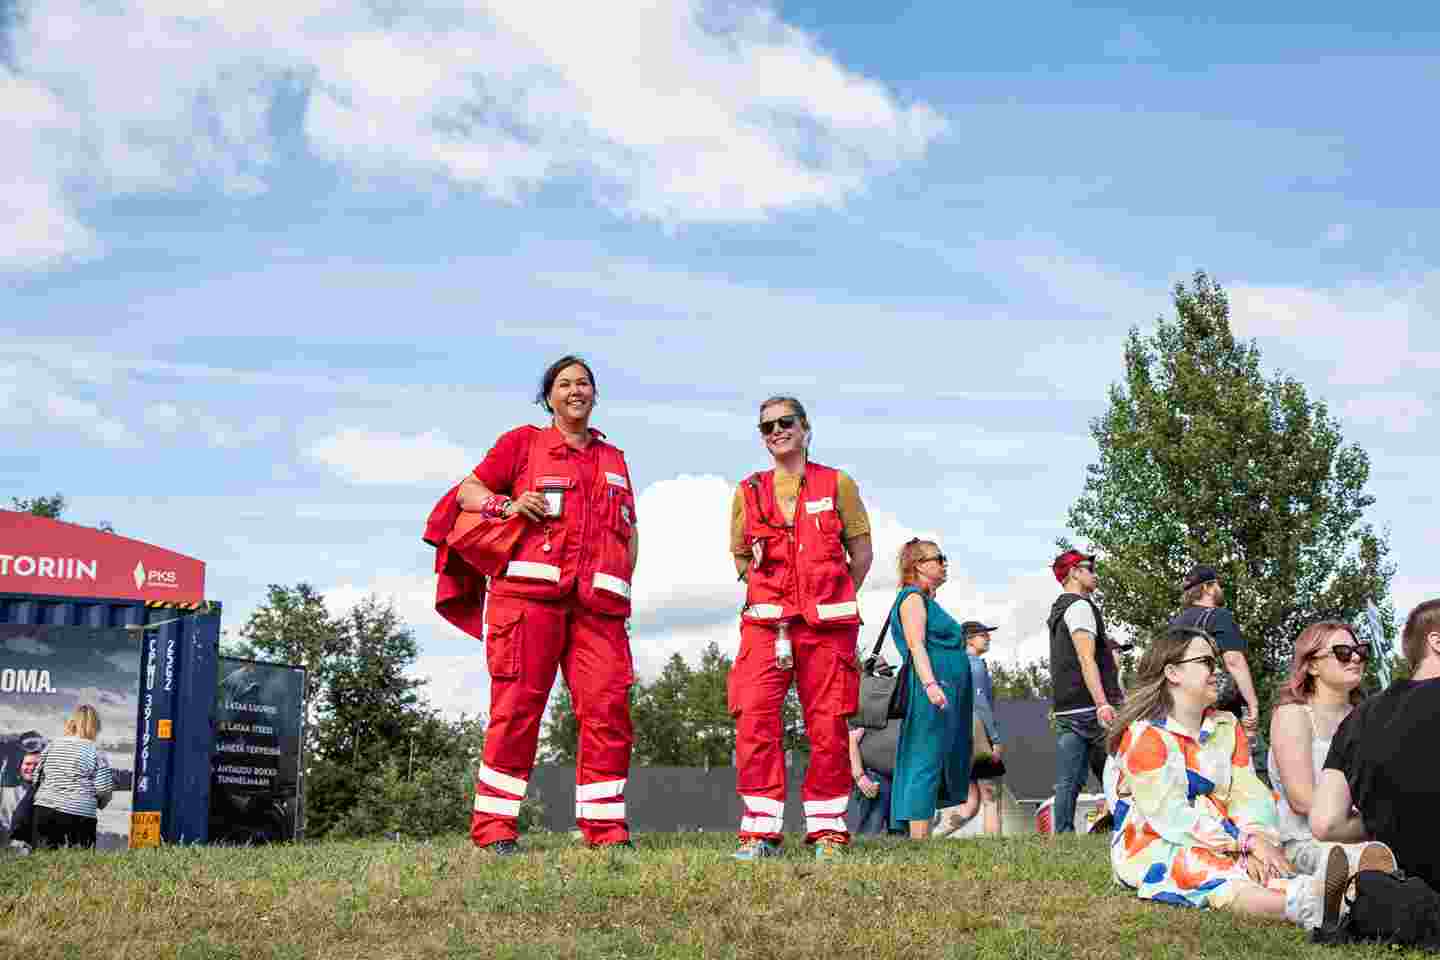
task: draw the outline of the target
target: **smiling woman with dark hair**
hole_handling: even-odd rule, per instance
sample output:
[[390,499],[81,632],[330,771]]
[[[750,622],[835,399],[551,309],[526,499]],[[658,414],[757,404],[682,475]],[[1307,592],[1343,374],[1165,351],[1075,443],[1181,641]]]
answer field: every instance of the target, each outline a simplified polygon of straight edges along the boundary
[[547,427],[523,426],[503,434],[457,492],[466,525],[495,532],[492,569],[484,615],[486,652],[491,682],[490,719],[475,789],[471,831],[473,844],[503,857],[517,853],[518,817],[534,765],[539,727],[558,668],[574,700],[580,731],[576,782],[576,825],[592,847],[630,843],[624,798],[633,741],[628,695],[635,680],[627,619],[631,611],[631,582],[638,552],[634,491],[624,454],[589,424],[598,397],[594,374],[586,360],[569,353],[546,367],[536,400],[551,416]]

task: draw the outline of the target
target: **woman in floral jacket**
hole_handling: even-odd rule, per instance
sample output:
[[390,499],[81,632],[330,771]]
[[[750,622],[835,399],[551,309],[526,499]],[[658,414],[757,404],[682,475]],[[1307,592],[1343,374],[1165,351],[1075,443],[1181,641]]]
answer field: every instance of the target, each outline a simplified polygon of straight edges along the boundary
[[[1271,793],[1252,768],[1248,740],[1232,714],[1211,709],[1217,697],[1218,650],[1207,633],[1190,627],[1174,627],[1151,644],[1139,667],[1137,679],[1111,733],[1107,793],[1116,817],[1110,857],[1116,878],[1144,899],[1185,906],[1226,908],[1257,915],[1283,917],[1307,929],[1338,921],[1350,870],[1343,853],[1312,877],[1298,876],[1280,848],[1276,805]],[[1361,860],[1358,869],[1394,869],[1394,857],[1378,843]]]

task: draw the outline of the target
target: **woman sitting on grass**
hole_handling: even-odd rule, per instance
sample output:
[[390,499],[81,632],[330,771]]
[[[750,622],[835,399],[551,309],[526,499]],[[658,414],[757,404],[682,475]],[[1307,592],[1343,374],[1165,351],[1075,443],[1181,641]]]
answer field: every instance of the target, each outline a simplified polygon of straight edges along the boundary
[[[1115,760],[1115,826],[1110,857],[1116,878],[1144,899],[1185,906],[1226,908],[1253,915],[1287,919],[1307,929],[1337,922],[1350,870],[1342,851],[1326,859],[1319,874],[1299,877],[1280,847],[1277,810],[1273,797],[1252,768],[1248,740],[1232,713],[1214,710],[1219,652],[1206,632],[1181,625],[1155,639],[1141,660],[1135,685],[1129,691],[1107,744]],[[1394,870],[1394,858],[1383,845],[1371,843],[1358,859],[1360,869]]]
[[[1284,852],[1300,873],[1316,873],[1334,845],[1314,840],[1308,820],[1312,798],[1336,729],[1362,697],[1360,688],[1371,647],[1358,641],[1348,624],[1327,620],[1306,628],[1295,641],[1290,675],[1279,692],[1271,720],[1271,748],[1267,765],[1274,776],[1280,832]],[[1341,845],[1353,869],[1364,849],[1363,842]]]

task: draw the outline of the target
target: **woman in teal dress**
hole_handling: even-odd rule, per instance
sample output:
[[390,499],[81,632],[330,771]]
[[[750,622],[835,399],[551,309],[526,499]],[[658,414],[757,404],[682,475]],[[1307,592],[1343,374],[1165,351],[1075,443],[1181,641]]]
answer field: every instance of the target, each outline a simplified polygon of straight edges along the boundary
[[910,663],[908,705],[901,727],[891,798],[891,824],[898,829],[908,820],[911,839],[926,839],[936,808],[960,804],[968,798],[972,749],[973,692],[969,661],[961,625],[934,601],[934,594],[946,579],[946,558],[934,542],[914,539],[902,547],[898,558],[901,589],[891,616],[891,635],[904,640],[897,643],[903,661]]

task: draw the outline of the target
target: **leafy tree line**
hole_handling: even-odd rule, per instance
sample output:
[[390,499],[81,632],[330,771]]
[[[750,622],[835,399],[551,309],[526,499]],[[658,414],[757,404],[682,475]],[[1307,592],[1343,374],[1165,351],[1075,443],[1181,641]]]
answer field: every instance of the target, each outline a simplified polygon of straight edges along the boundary
[[[732,765],[735,746],[734,720],[728,709],[727,680],[732,661],[713,641],[701,653],[698,665],[693,667],[678,653],[672,656],[654,681],[637,681],[631,692],[631,714],[635,737],[632,758],[634,765],[705,767]],[[560,682],[554,693],[542,731],[540,758],[546,763],[574,763],[578,741],[578,723],[570,694]],[[792,686],[783,705],[782,718],[785,750],[808,751],[798,697]]]
[[[639,681],[631,690],[631,712],[635,738],[632,762],[638,766],[680,766],[695,767],[732,766],[736,727],[728,709],[727,680],[732,661],[713,641],[702,651],[695,667],[675,653],[653,681]],[[574,763],[578,741],[578,724],[570,694],[558,683],[542,730],[540,758],[547,763]],[[989,664],[997,699],[1049,699],[1051,687],[1047,660],[1043,659],[1019,665]],[[809,751],[798,697],[793,686],[787,694],[782,715],[785,749],[803,753]]]

